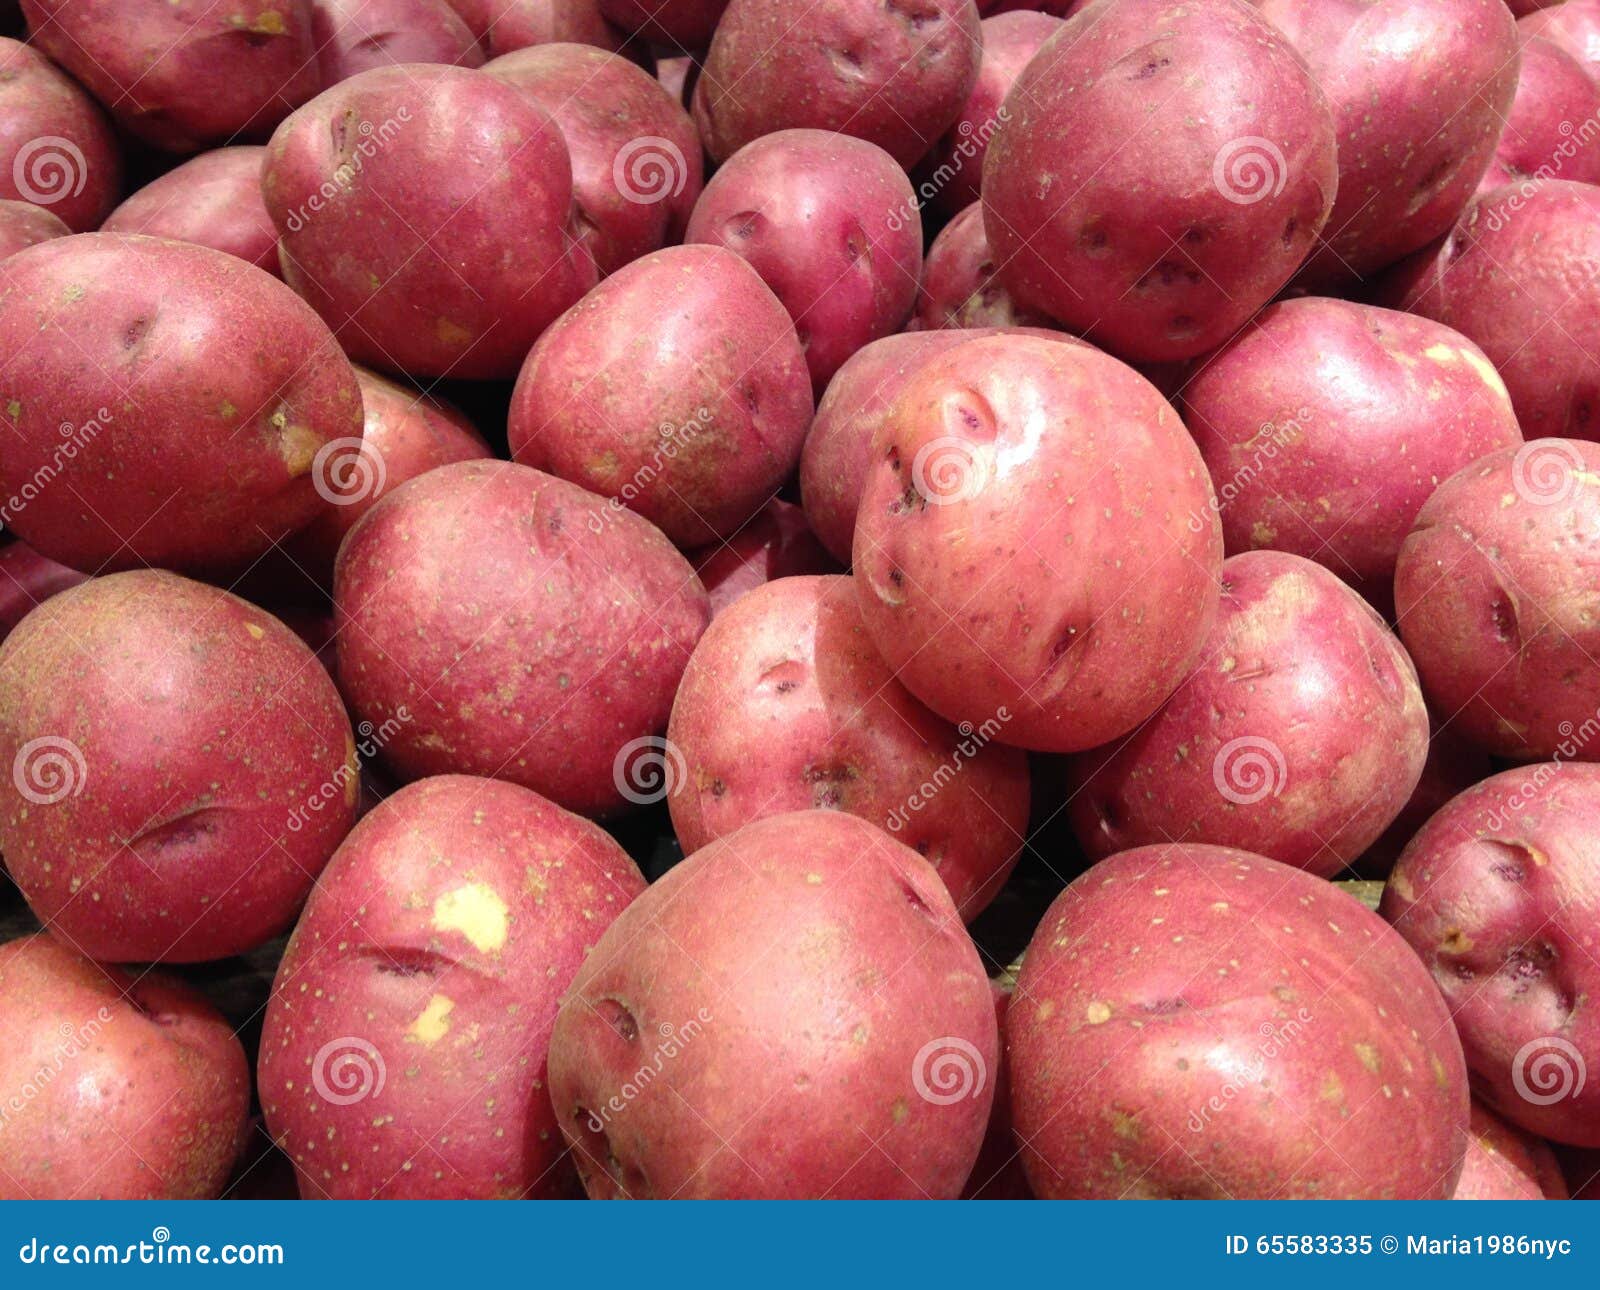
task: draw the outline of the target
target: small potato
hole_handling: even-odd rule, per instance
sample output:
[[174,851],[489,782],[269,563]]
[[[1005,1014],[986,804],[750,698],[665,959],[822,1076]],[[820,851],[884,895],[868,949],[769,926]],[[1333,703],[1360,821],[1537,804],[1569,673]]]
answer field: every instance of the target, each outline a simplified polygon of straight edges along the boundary
[[602,16],[598,0],[450,0],[457,11],[477,35],[492,59],[521,49],[553,43],[581,43],[615,53],[625,48],[625,34]]
[[103,231],[156,236],[208,247],[236,256],[275,276],[280,276],[277,230],[262,198],[260,176],[267,149],[242,146],[216,149],[189,160],[139,190],[112,211],[103,224]]
[[1557,1160],[1548,1143],[1513,1128],[1474,1099],[1471,1108],[1469,1145],[1453,1200],[1565,1200],[1570,1197]]
[[[713,618],[749,591],[781,578],[839,573],[838,565],[812,534],[801,508],[774,497],[761,511],[727,540],[691,553],[691,559],[708,593]],[[5,593],[4,579],[0,577],[0,597]],[[4,551],[0,551],[0,570],[4,569]]]
[[0,641],[16,628],[29,612],[51,596],[88,580],[88,575],[43,557],[24,542],[13,541],[0,548]]
[[1600,0],[1565,0],[1561,3],[1538,9],[1518,19],[1518,28],[1524,35],[1534,35],[1551,40],[1576,58],[1600,84]]
[[1386,879],[1404,848],[1427,821],[1452,798],[1490,776],[1494,770],[1491,760],[1482,750],[1459,736],[1452,727],[1440,728],[1436,723],[1430,734],[1427,757],[1417,784],[1406,804],[1385,831],[1352,866],[1358,876],[1369,879]]
[[485,57],[469,27],[444,0],[312,0],[313,26],[323,89],[373,68],[400,64],[435,63],[478,68]]
[[710,40],[730,0],[599,0],[600,11],[612,22],[632,35],[637,35],[657,44],[690,50],[703,49]]
[[1596,123],[1600,121],[1600,88],[1582,63],[1555,43],[1539,37],[1523,35],[1516,93],[1492,161],[1478,185],[1479,193],[1535,175],[1588,183],[1600,183],[1600,139],[1596,139]]
[[908,330],[967,328],[1051,327],[1049,319],[1018,307],[1001,280],[985,234],[981,204],[972,204],[951,220],[933,241],[924,264],[913,322]]
[[71,229],[46,209],[27,202],[0,200],[0,261],[41,242],[70,235]]

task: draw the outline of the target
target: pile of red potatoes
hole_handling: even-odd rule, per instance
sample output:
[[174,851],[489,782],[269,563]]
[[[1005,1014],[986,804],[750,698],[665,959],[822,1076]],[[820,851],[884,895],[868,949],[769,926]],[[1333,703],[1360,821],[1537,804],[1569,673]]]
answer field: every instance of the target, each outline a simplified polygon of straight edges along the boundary
[[0,1197],[1568,1198],[1600,1191],[1600,0],[19,0],[0,55]]

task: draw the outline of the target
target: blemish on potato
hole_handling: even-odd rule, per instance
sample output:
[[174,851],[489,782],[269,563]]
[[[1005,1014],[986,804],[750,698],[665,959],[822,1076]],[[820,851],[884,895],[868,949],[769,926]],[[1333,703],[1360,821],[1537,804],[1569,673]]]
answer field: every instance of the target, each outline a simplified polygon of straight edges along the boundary
[[1086,1017],[1090,1025],[1099,1025],[1109,1020],[1112,1015],[1112,1010],[1109,1005],[1101,1001],[1091,1001],[1086,1010]]
[[497,953],[504,945],[508,935],[509,913],[507,905],[497,892],[486,884],[477,881],[444,893],[434,900],[432,926],[439,932],[455,931],[463,935],[480,952]]
[[1377,1073],[1381,1067],[1381,1058],[1376,1048],[1369,1044],[1358,1042],[1352,1046],[1363,1067],[1371,1073]]
[[448,1018],[455,1005],[453,1000],[443,994],[434,994],[422,1011],[407,1029],[407,1037],[430,1047],[436,1044],[448,1034],[450,1027]]

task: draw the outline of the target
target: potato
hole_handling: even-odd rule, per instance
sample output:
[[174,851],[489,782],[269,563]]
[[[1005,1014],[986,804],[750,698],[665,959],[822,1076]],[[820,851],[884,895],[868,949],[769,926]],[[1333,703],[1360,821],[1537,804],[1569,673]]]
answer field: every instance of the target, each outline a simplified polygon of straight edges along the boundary
[[804,355],[790,318],[750,265],[721,247],[683,246],[655,252],[612,275],[551,327],[526,359],[512,398],[507,431],[513,459],[617,500],[650,520],[680,546],[698,546],[734,533],[771,498],[796,466],[813,411]]
[[631,34],[636,34],[658,44],[691,50],[705,48],[730,0],[599,0],[599,8],[606,18]]
[[717,171],[693,209],[684,240],[726,247],[748,260],[793,317],[815,387],[820,394],[839,367],[864,345],[900,330],[915,304],[922,253],[921,225],[912,188],[903,171],[882,148],[844,134],[812,129],[792,129],[766,135],[740,149]]
[[110,125],[99,106],[84,90],[35,49],[16,40],[0,37],[0,200],[26,202],[49,211],[75,232],[94,230],[117,201],[122,181],[123,161]]
[[277,230],[262,198],[260,176],[266,149],[262,146],[224,147],[196,156],[140,189],[110,213],[103,225],[103,231],[151,235],[204,246],[236,256],[275,276],[280,274]]
[[1568,1200],[1568,1190],[1553,1152],[1546,1142],[1518,1131],[1474,1100],[1471,1106],[1469,1145],[1453,1200]]
[[328,320],[352,358],[364,364],[417,377],[510,378],[542,330],[595,283],[595,264],[572,227],[571,169],[566,145],[552,120],[497,78],[459,66],[411,65],[370,70],[335,86],[292,115],[273,136],[263,174],[264,199],[280,233],[284,278]]
[[177,152],[195,152],[220,143],[259,140],[320,88],[310,0],[21,0],[32,43],[86,87],[132,135],[156,147]]
[[317,514],[317,460],[329,443],[361,434],[361,396],[351,368],[325,324],[281,283],[231,255],[168,240],[99,232],[49,241],[9,258],[0,285],[0,352],[8,355],[0,386],[0,477],[7,495],[0,507],[5,524],[47,557],[87,571],[143,565],[224,572],[248,562]]
[[1590,608],[1592,555],[1600,535],[1600,445],[1554,438],[1496,452],[1448,479],[1429,499],[1400,552],[1394,592],[1400,630],[1431,704],[1459,734],[1498,756],[1520,759],[1558,758],[1600,759],[1600,742],[1590,743],[1600,702],[1600,672],[1592,661],[1600,652],[1600,626]]
[[577,1191],[577,1181],[546,1090],[546,1054],[558,1004],[591,944],[646,885],[632,861],[604,831],[514,784],[448,775],[411,784],[378,806],[346,839],[317,887],[279,965],[262,1037],[259,1081],[263,1108],[274,1137],[294,1162],[301,1194],[305,1198],[474,1198],[557,1197]]
[[1126,359],[1167,360],[1192,357],[1224,341],[1284,285],[1312,247],[1331,210],[1337,181],[1333,118],[1326,99],[1287,40],[1242,0],[1097,0],[1065,23],[1021,73],[1003,104],[1007,119],[990,141],[983,172],[984,225],[1004,283],[1020,306],[1043,313]]
[[555,478],[508,462],[462,462],[431,471],[382,499],[351,531],[340,550],[334,584],[340,686],[358,717],[378,730],[398,725],[381,749],[384,762],[404,780],[451,772],[491,776],[532,788],[567,809],[589,814],[618,809],[625,801],[623,756],[664,731],[681,671],[710,616],[706,595],[691,568],[652,526],[620,506]]
[[752,591],[714,621],[692,655],[675,700],[666,740],[682,761],[668,797],[675,832],[685,851],[693,852],[759,818],[809,808],[845,811],[885,829],[932,864],[964,919],[971,920],[994,898],[1014,864],[1029,821],[1029,771],[1023,753],[996,743],[1009,717],[1004,711],[980,728],[948,725],[905,691],[879,657],[862,622],[855,587],[849,577],[787,577]]
[[981,205],[973,204],[961,212],[937,235],[926,256],[914,317],[909,330],[1030,326],[1050,327],[1049,319],[1018,307],[1001,281],[984,229]]
[[1427,756],[1418,782],[1406,804],[1384,832],[1352,866],[1359,876],[1370,879],[1385,879],[1405,846],[1434,813],[1455,796],[1490,776],[1494,768],[1488,755],[1457,734],[1453,726],[1440,728],[1436,722],[1430,734]]
[[0,259],[4,259],[40,242],[70,235],[71,231],[60,219],[44,208],[24,201],[0,200]]
[[928,359],[904,384],[876,432],[854,538],[854,565],[863,618],[885,660],[907,689],[944,718],[981,727],[1003,708],[1011,714],[1000,740],[1040,751],[1078,751],[1124,735],[1153,713],[1192,668],[1215,613],[1222,544],[1204,464],[1173,409],[1144,378],[1091,347],[1023,334],[992,334],[950,347]]
[[100,960],[193,962],[227,957],[259,946],[286,928],[354,818],[359,779],[351,726],[333,684],[305,644],[273,616],[227,593],[165,572],[139,571],[94,579],[48,599],[0,645],[0,762],[13,772],[0,781],[0,847],[13,877],[40,919],[80,951]]
[[1452,800],[1427,823],[1403,852],[1384,891],[1380,912],[1417,952],[1450,1005],[1477,1091],[1495,1112],[1529,1133],[1581,1147],[1600,1147],[1600,1086],[1592,1076],[1600,1057],[1600,1027],[1585,1002],[1600,988],[1600,906],[1591,861],[1600,824],[1600,767],[1559,761],[1519,767],[1493,776]]
[[551,1097],[590,1196],[955,1199],[968,1177],[985,1133],[998,1057],[994,1008],[977,954],[936,874],[915,853],[870,824],[839,812],[809,811],[769,817],[714,842],[665,874],[616,919],[585,961],[557,1018],[549,1058]]
[[1445,233],[1468,201],[1491,158],[1516,91],[1518,59],[1515,24],[1502,0],[1408,0],[1404,3],[1373,3],[1369,0],[1257,0],[1261,14],[1281,29],[1303,54],[1332,105],[1338,130],[1338,198],[1302,280],[1315,286],[1342,283],[1373,273]]
[[484,70],[522,92],[534,106],[548,113],[560,128],[572,160],[574,193],[582,237],[603,276],[669,243],[682,229],[703,187],[703,159],[697,133],[687,114],[650,75],[621,56],[584,44],[556,43],[527,48],[493,60]]
[[1446,1008],[1423,967],[1381,919],[1324,881],[1247,852],[1195,844],[1173,844],[1126,851],[1091,868],[1055,900],[1028,949],[1007,1019],[1013,1109],[1029,1181],[1046,1198],[1447,1198],[1453,1193],[1466,1149],[1469,1103],[1465,1062]]
[[[1493,158],[1478,186],[1480,193],[1533,175],[1590,183],[1600,182],[1600,141],[1595,136],[1600,123],[1600,89],[1582,63],[1561,47],[1544,38],[1524,35],[1521,41],[1521,60],[1516,93]],[[1588,128],[1575,132],[1575,123]]]
[[1377,839],[1404,807],[1421,775],[1428,748],[1429,721],[1412,664],[1386,625],[1355,593],[1322,567],[1286,552],[1260,551],[1233,556],[1222,564],[1222,605],[1202,651],[1202,662],[1159,711],[1125,741],[1080,755],[1072,764],[1070,817],[1079,841],[1091,858],[1172,838],[1243,848],[1324,877],[1333,877]]
[[1306,297],[1272,304],[1206,361],[1183,388],[1183,415],[1209,467],[1219,498],[1225,543],[1231,554],[1264,547],[1291,552],[1329,567],[1382,609],[1390,604],[1397,554],[1420,508],[1441,481],[1490,452],[1522,442],[1505,384],[1477,346],[1457,332],[1415,316],[1340,300]]
[[1547,8],[1541,8],[1520,18],[1518,22],[1519,31],[1526,35],[1535,35],[1550,40],[1578,59],[1592,77],[1600,78],[1600,0],[1564,0],[1564,2]]
[[312,0],[314,34],[323,90],[368,69],[398,64],[435,63],[478,68],[484,61],[483,52],[469,27],[444,0]]
[[991,992],[994,1000],[1000,1040],[994,1083],[994,1100],[983,1146],[962,1195],[962,1199],[1017,1200],[1033,1199],[1021,1161],[1021,1152],[1013,1128],[1010,1103],[1010,1085],[1006,1049],[1006,1018],[1015,983],[991,980]]
[[0,1199],[210,1199],[221,1193],[244,1135],[249,1101],[249,1073],[243,1049],[226,1022],[194,989],[164,974],[142,971],[136,976],[94,963],[42,933],[0,944],[0,1182]]
[[[775,497],[731,538],[690,554],[697,572],[708,593],[713,618],[749,591],[780,578],[840,572],[836,563],[811,532],[801,508]],[[0,574],[4,571],[5,553],[0,550]],[[5,594],[4,578],[0,575],[0,598]]]
[[598,0],[451,0],[452,5],[479,37],[491,57],[498,57],[521,49],[544,44],[570,42],[588,44],[612,53],[621,50],[625,43],[625,35],[601,14]]
[[837,0],[809,11],[805,24],[797,24],[790,0],[731,0],[717,28],[694,92],[693,113],[708,152],[719,163],[759,137],[790,128],[836,130],[876,144],[908,169],[931,150],[941,135],[955,123],[976,82],[982,49],[978,14],[971,0],[922,0],[916,7],[873,0]]
[[14,541],[0,548],[0,640],[10,633],[36,606],[52,596],[87,580],[88,575],[47,559],[21,541]]

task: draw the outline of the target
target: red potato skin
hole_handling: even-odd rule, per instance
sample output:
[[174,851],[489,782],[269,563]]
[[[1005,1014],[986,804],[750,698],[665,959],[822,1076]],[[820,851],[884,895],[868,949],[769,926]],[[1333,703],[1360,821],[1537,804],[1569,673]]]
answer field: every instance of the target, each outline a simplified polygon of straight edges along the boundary
[[1564,0],[1564,2],[1526,14],[1517,20],[1519,31],[1526,35],[1534,35],[1550,40],[1575,57],[1600,84],[1600,0]]
[[267,150],[259,145],[219,148],[191,159],[137,191],[112,211],[102,226],[103,231],[155,236],[208,247],[236,256],[275,276],[280,276],[277,230],[262,198],[260,176]]
[[626,44],[626,35],[602,16],[597,0],[452,0],[457,10],[479,36],[491,59],[526,48],[553,43],[580,43],[612,52],[620,52]]
[[713,622],[692,656],[675,700],[666,738],[682,755],[684,773],[674,778],[669,802],[675,833],[688,854],[760,817],[813,808],[847,812],[886,830],[933,865],[965,920],[977,916],[1003,885],[1015,862],[1028,820],[1030,785],[1026,755],[993,741],[1003,728],[1003,716],[982,729],[959,730],[930,712],[900,685],[879,656],[862,622],[855,587],[847,576],[784,578],[751,592]]
[[709,42],[730,0],[598,0],[600,11],[607,19],[629,34],[643,37],[654,43],[689,50],[702,50]]
[[[870,824],[839,812],[807,811],[763,819],[702,849],[656,882],[615,921],[586,960],[556,1020],[549,1062],[552,1099],[590,1197],[955,1199],[963,1188],[984,1137],[998,1059],[994,1005],[975,949],[936,874],[915,853]],[[662,1035],[677,1048],[668,1061],[658,1055]],[[652,1080],[632,1082],[639,1069],[655,1065]],[[864,1153],[862,1132],[882,1149]]]
[[1322,877],[1333,877],[1377,839],[1405,805],[1421,775],[1428,748],[1428,719],[1414,669],[1395,637],[1364,601],[1323,567],[1288,553],[1262,551],[1233,556],[1222,565],[1222,602],[1197,668],[1158,712],[1124,742],[1080,755],[1070,767],[1072,826],[1091,859],[1173,837],[1235,848],[1248,841],[1259,853]]
[[0,288],[0,349],[9,359],[0,380],[0,462],[6,525],[47,557],[89,572],[146,565],[193,571],[233,571],[317,514],[316,459],[327,442],[361,435],[361,394],[350,366],[323,322],[283,284],[230,254],[167,240],[112,232],[51,240],[9,258]]
[[249,1098],[249,1070],[242,1047],[222,1016],[196,991],[166,974],[141,971],[136,979],[114,967],[100,967],[43,933],[0,944],[0,1084],[7,1092],[4,1144],[0,1151],[0,1199],[213,1199],[222,1191],[245,1133]]
[[400,64],[435,63],[475,68],[484,64],[484,54],[470,28],[444,0],[312,0],[314,34],[323,89],[373,68]]
[[271,615],[218,589],[162,572],[143,571],[98,578],[45,600],[0,646],[0,751],[18,772],[0,785],[0,850],[34,912],[61,937],[95,959],[122,962],[195,962],[223,958],[263,944],[290,925],[313,882],[354,819],[359,777],[351,726],[332,682],[303,641]]
[[1555,1154],[1547,1143],[1513,1128],[1474,1099],[1471,1108],[1469,1144],[1453,1200],[1566,1200],[1570,1197]]
[[994,1100],[987,1132],[978,1158],[962,1194],[962,1199],[999,1200],[1033,1200],[1022,1163],[1021,1150],[1015,1136],[1011,1115],[1009,1067],[1006,1052],[1006,1020],[1014,984],[991,980],[991,992],[994,1000],[999,1038],[999,1058],[994,1083]]
[[911,693],[949,720],[981,726],[1003,706],[1012,714],[1001,740],[1038,751],[1077,752],[1126,734],[1162,704],[1195,663],[1215,612],[1223,541],[1204,464],[1170,404],[1140,375],[1092,347],[1016,333],[983,336],[935,355],[905,384],[875,435],[854,538],[854,566],[864,619],[887,663]]
[[1250,853],[1194,843],[1123,851],[1082,874],[1051,906],[1027,951],[1007,1020],[1013,1112],[1029,1181],[1042,1198],[1449,1198],[1455,1188],[1467,1142],[1469,1106],[1466,1066],[1448,1012],[1422,965],[1383,921],[1329,883]]
[[24,201],[49,211],[76,233],[95,229],[119,198],[124,164],[111,126],[99,104],[39,51],[16,40],[0,37],[0,200]]
[[385,497],[349,534],[340,550],[334,584],[340,687],[357,715],[377,729],[400,718],[400,727],[383,746],[383,760],[403,780],[450,773],[484,774],[524,785],[568,809],[591,816],[623,806],[617,757],[627,744],[664,731],[678,680],[710,616],[707,598],[692,569],[657,530],[624,508],[548,475],[506,462],[464,462],[431,471]]
[[972,204],[951,220],[933,241],[923,267],[915,314],[908,330],[967,329],[1025,327],[1050,328],[1050,319],[1018,307],[1002,282],[985,233],[981,204]]
[[[725,541],[691,554],[697,572],[708,593],[713,618],[750,591],[778,579],[840,572],[839,566],[811,532],[801,508],[774,497],[752,520]],[[0,570],[4,570],[5,554],[0,550]],[[5,585],[0,579],[0,596]]]
[[806,23],[797,27],[791,0],[731,0],[716,30],[693,95],[693,114],[708,152],[719,163],[759,137],[794,127],[839,131],[878,145],[907,170],[927,154],[957,119],[976,82],[982,49],[979,17],[971,0],[929,0],[915,11],[870,0],[838,0],[812,11]]
[[1446,232],[1467,203],[1491,158],[1517,88],[1517,28],[1503,0],[1414,0],[1402,5],[1379,0],[1259,0],[1260,13],[1281,29],[1305,57],[1332,105],[1338,130],[1338,192],[1332,213],[1299,282],[1314,289],[1366,277]]
[[1600,886],[1592,860],[1600,816],[1600,769],[1586,763],[1548,762],[1501,772],[1455,798],[1428,822],[1404,851],[1384,891],[1380,912],[1416,951],[1451,1007],[1477,1091],[1491,1109],[1525,1132],[1580,1147],[1600,1147],[1600,1091],[1591,1075],[1600,1054],[1600,1024],[1585,1003],[1600,989]]
[[1285,284],[1313,245],[1332,207],[1337,180],[1333,118],[1327,101],[1288,40],[1241,0],[1097,0],[1063,25],[1021,73],[1004,103],[1007,119],[989,143],[983,174],[984,221],[1002,280],[1020,306],[1043,313],[1127,360],[1163,361],[1193,357],[1225,340]]
[[529,355],[513,393],[507,428],[512,458],[627,504],[682,547],[698,546],[734,533],[774,495],[797,464],[814,409],[804,355],[789,316],[749,264],[727,249],[699,246],[670,247],[632,263],[607,279],[551,327]]
[[1432,708],[1462,736],[1495,755],[1516,759],[1600,759],[1600,743],[1589,744],[1585,732],[1600,706],[1600,677],[1591,661],[1600,651],[1600,630],[1589,608],[1592,554],[1600,540],[1600,446],[1579,440],[1540,440],[1519,450],[1503,449],[1449,478],[1429,500],[1402,548],[1396,572],[1395,595],[1399,627]]
[[1329,298],[1303,297],[1271,305],[1203,364],[1183,388],[1183,416],[1206,461],[1219,498],[1225,543],[1230,554],[1262,548],[1287,551],[1324,564],[1383,609],[1390,600],[1397,554],[1423,504],[1442,480],[1486,454],[1523,441],[1505,386],[1481,350],[1463,335],[1414,315]]
[[27,202],[0,200],[0,261],[41,242],[70,235],[72,230],[57,217],[44,208]]
[[0,640],[9,635],[32,610],[45,600],[88,579],[88,575],[46,558],[21,541],[14,541],[0,549]]
[[1458,735],[1452,727],[1442,728],[1435,727],[1430,734],[1427,756],[1422,773],[1410,798],[1391,824],[1352,866],[1360,877],[1371,879],[1386,879],[1404,848],[1427,821],[1451,799],[1490,776],[1495,769],[1488,755]]
[[628,855],[604,831],[515,785],[463,776],[445,776],[410,784],[372,810],[341,847],[315,890],[278,968],[262,1036],[259,1078],[263,1108],[275,1139],[294,1162],[302,1198],[463,1199],[559,1198],[577,1193],[577,1181],[546,1090],[546,1056],[558,1005],[585,955],[616,915],[646,887]]
[[33,43],[87,88],[132,135],[156,147],[175,152],[196,152],[216,144],[259,140],[321,88],[310,0],[21,0]]
[[[263,174],[263,194],[278,230],[284,278],[330,323],[353,360],[406,375],[482,379],[511,377],[539,334],[596,282],[595,265],[573,229],[570,157],[557,125],[519,92],[478,70],[430,64],[371,70],[340,83],[291,116],[273,136]],[[352,121],[372,124],[372,134],[349,128]]]
[[1483,192],[1535,175],[1588,183],[1600,183],[1600,139],[1596,139],[1600,118],[1600,90],[1585,66],[1560,46],[1540,37],[1524,35],[1521,41],[1521,62],[1515,98],[1492,160],[1476,191]]
[[822,130],[794,129],[769,134],[741,148],[717,171],[694,208],[685,233],[686,242],[722,246],[745,258],[782,302],[795,323],[816,390],[820,393],[840,366],[864,345],[900,330],[914,307],[921,265],[922,231],[914,194],[905,173],[883,149],[850,136]]
[[697,133],[687,113],[654,78],[624,57],[582,43],[552,43],[526,48],[493,60],[485,70],[524,94],[538,108],[549,114],[561,131],[571,157],[574,194],[582,237],[603,277],[667,244],[686,222],[703,185],[703,159]]

